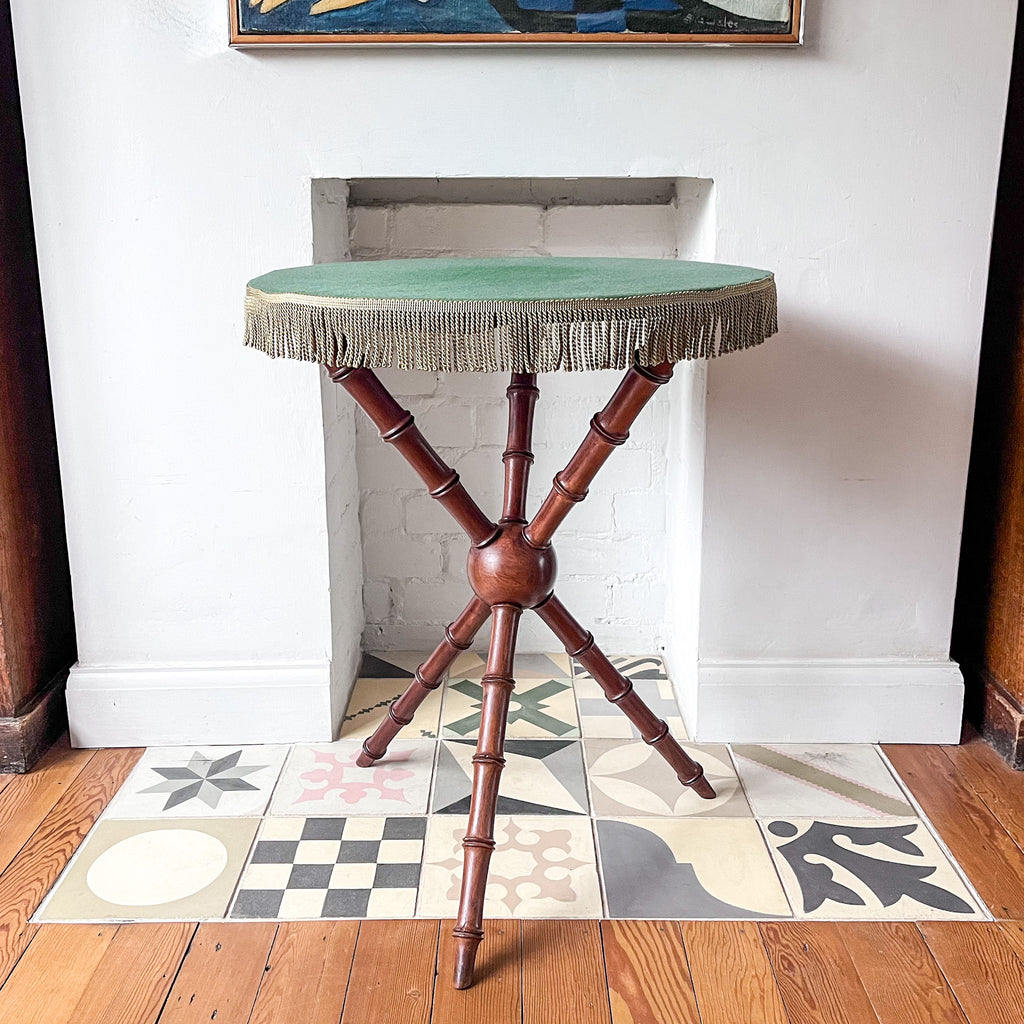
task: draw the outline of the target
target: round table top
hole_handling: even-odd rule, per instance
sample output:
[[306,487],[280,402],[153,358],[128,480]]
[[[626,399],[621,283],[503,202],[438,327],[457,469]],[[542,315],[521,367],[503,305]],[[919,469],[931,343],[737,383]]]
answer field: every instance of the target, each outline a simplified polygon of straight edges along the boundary
[[528,372],[624,367],[636,360],[648,365],[716,355],[761,342],[776,330],[774,277],[769,271],[731,265],[673,260],[580,257],[401,259],[324,264],[271,271],[249,282],[246,297],[246,344],[273,355],[344,366],[392,366],[428,370],[508,370]]

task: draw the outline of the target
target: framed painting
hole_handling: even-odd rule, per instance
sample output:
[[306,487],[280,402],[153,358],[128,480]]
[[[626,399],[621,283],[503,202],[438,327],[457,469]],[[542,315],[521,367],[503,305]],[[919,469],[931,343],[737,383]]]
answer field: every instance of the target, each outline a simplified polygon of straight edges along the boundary
[[796,44],[801,41],[803,0],[230,0],[231,42],[233,46],[428,43],[466,44],[533,43]]

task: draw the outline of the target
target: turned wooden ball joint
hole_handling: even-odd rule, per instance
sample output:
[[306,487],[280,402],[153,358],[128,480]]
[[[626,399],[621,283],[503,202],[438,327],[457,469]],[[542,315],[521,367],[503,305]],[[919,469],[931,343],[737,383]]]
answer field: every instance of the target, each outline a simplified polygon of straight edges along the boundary
[[539,546],[531,546],[525,535],[525,528],[521,523],[501,523],[495,539],[482,546],[470,548],[467,563],[468,579],[475,594],[490,607],[499,604],[512,604],[524,609],[531,609],[542,603],[553,592],[557,567],[554,551],[550,543]]

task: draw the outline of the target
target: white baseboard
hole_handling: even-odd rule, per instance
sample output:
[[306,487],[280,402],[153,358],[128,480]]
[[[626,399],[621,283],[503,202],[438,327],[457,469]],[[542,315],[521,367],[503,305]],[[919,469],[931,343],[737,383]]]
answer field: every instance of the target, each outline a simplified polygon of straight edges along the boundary
[[242,744],[292,742],[329,742],[336,728],[331,712],[330,662],[326,661],[271,664],[140,665],[108,667],[73,666],[69,676],[67,695],[71,743],[77,747],[94,747],[195,744]]
[[698,668],[696,721],[689,724],[696,739],[703,742],[823,742],[955,743],[959,741],[965,685],[958,666],[950,660],[851,660],[701,662]]

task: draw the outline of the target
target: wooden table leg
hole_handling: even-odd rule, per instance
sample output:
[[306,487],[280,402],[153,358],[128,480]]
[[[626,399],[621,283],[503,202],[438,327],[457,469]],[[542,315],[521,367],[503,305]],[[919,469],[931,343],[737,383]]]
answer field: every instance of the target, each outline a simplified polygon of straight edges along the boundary
[[435,650],[416,670],[414,679],[405,692],[389,706],[388,713],[371,736],[365,740],[356,762],[359,767],[368,767],[384,756],[391,741],[403,727],[411,722],[415,712],[428,695],[439,686],[445,674],[459,653],[468,649],[477,633],[490,614],[490,607],[475,595],[460,616],[446,627],[444,638]]
[[522,608],[511,604],[492,605],[493,623],[485,673],[482,679],[482,708],[476,753],[473,758],[473,785],[467,834],[463,842],[464,863],[459,911],[453,934],[455,942],[454,984],[459,990],[472,985],[476,950],[483,936],[482,922],[484,898],[490,859],[494,846],[494,823],[500,774],[504,765],[503,748],[507,714],[514,683],[512,672],[517,629]]
[[715,791],[704,775],[701,765],[693,761],[671,735],[665,722],[657,718],[635,691],[631,681],[618,672],[596,644],[593,635],[579,624],[553,593],[545,602],[534,609],[560,640],[571,657],[580,662],[600,684],[608,700],[616,704],[639,730],[645,742],[658,751],[672,767],[681,783],[692,788],[701,798],[714,799]]

